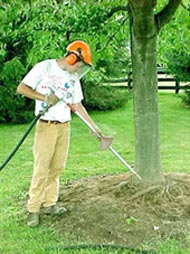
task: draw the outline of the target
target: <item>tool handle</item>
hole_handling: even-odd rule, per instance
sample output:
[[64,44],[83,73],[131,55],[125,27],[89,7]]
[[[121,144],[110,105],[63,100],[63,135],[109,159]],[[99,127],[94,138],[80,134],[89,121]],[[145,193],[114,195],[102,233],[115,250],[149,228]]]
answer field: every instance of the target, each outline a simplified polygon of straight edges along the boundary
[[77,115],[89,128],[90,130],[94,132],[97,136],[99,138],[103,137],[102,136],[101,134],[97,132],[97,131],[84,117],[76,110],[74,106],[73,106],[69,103],[67,103],[67,105],[71,110],[71,111]]
[[138,180],[142,180],[142,177],[128,164],[118,153],[114,148],[110,146],[108,149],[123,163],[129,170],[129,171],[135,175],[140,179]]
[[[90,128],[90,130],[94,132],[94,134],[95,132],[97,136],[100,140],[102,137],[102,135],[96,131],[96,129],[89,123],[88,122],[75,108],[75,107],[70,104],[65,102],[67,105],[71,110],[73,112]],[[137,176],[141,181],[142,179],[142,177],[134,170],[133,169],[118,153],[113,147],[109,146],[108,148],[122,163],[128,168],[130,172]]]

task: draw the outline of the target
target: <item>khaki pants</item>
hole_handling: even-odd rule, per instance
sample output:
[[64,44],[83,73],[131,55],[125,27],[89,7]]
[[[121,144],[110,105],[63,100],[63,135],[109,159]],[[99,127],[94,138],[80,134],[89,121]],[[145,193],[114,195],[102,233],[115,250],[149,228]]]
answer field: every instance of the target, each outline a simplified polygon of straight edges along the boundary
[[34,151],[34,167],[29,194],[28,207],[28,211],[32,213],[39,212],[40,208],[42,204],[46,207],[50,206],[55,205],[58,199],[59,191],[59,177],[62,171],[65,167],[68,153],[70,136],[70,123],[68,122],[60,124],[50,123],[46,123],[38,121],[37,123],[35,135],[33,153]]

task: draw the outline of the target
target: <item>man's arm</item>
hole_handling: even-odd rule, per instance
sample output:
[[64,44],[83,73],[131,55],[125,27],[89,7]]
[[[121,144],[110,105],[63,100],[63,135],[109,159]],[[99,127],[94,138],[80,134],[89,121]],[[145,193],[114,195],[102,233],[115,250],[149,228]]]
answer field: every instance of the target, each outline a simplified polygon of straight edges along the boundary
[[18,93],[23,95],[28,98],[38,100],[45,101],[45,95],[42,94],[37,92],[28,86],[23,83],[20,83],[17,88],[17,91]]
[[59,99],[56,95],[52,94],[51,94],[47,96],[46,96],[42,94],[37,92],[28,86],[21,82],[18,86],[17,89],[17,91],[18,93],[23,95],[27,97],[28,98],[36,100],[44,101],[45,102],[49,105],[53,105],[52,106],[56,104],[59,100]]
[[73,104],[74,108],[80,113],[78,114],[81,114],[89,124],[93,127],[94,127],[95,130],[99,133],[100,133],[100,130],[95,123],[91,118],[85,108],[82,104],[83,103],[75,103],[77,104]]

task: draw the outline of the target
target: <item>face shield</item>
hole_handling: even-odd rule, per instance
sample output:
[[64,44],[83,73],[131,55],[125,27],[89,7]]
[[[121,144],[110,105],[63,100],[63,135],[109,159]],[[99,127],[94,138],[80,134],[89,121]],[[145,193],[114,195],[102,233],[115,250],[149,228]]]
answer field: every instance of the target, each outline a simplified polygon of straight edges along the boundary
[[77,72],[78,77],[79,81],[83,76],[84,78],[84,75],[86,75],[88,71],[93,67],[89,65],[84,62],[82,62],[81,66]]

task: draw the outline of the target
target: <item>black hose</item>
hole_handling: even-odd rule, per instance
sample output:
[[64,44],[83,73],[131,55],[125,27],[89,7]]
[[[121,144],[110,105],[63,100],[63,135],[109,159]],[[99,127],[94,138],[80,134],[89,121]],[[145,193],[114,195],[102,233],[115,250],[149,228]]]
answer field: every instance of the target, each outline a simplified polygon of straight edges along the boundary
[[38,115],[34,118],[30,125],[24,134],[15,147],[6,159],[0,166],[0,171],[4,168],[14,155],[22,144],[32,129],[35,124],[39,118],[47,112],[51,106],[50,104],[49,106],[45,107],[43,111],[40,111]]
[[59,246],[50,248],[48,249],[54,250],[52,249],[59,250],[75,250],[88,249],[92,249],[96,250],[98,249],[102,249],[102,250],[106,248],[107,249],[116,249],[125,250],[129,251],[127,253],[145,254],[154,254],[158,253],[154,250],[145,250],[138,248],[121,245],[111,244],[80,244],[82,245],[77,245],[63,246]]

